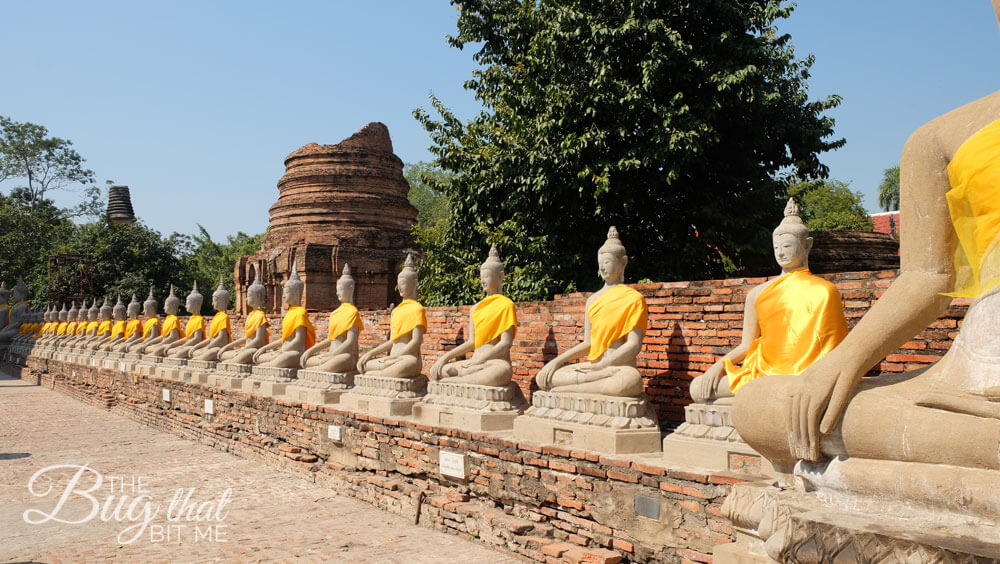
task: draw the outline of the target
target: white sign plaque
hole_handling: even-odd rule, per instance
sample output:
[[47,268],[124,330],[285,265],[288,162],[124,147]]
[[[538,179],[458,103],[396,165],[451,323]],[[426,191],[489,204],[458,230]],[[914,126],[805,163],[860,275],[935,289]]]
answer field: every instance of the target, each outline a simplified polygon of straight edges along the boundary
[[207,414],[214,414],[214,400],[210,399],[204,399],[204,412]]
[[166,402],[170,402],[170,390],[165,388],[163,389],[162,390],[162,400]]
[[328,425],[328,438],[335,441],[342,441],[342,427],[338,425]]
[[467,479],[467,456],[463,453],[450,452],[443,450],[439,450],[439,471],[442,475],[462,479]]

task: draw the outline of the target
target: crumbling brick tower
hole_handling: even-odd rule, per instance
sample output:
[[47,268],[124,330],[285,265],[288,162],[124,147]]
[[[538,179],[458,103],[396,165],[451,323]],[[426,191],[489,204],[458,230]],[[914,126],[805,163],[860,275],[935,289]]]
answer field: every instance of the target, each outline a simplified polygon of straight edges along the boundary
[[338,306],[335,284],[345,262],[349,264],[356,282],[355,303],[360,309],[379,309],[397,301],[395,277],[406,250],[414,247],[411,231],[418,212],[407,200],[409,186],[402,174],[403,163],[394,153],[387,126],[378,122],[368,124],[349,138],[336,145],[308,144],[291,153],[284,161],[286,172],[278,182],[279,198],[270,209],[270,228],[258,253],[238,259],[234,274],[238,292],[236,307],[238,312],[246,314],[245,289],[252,283],[255,271],[261,272],[261,281],[268,289],[268,307],[275,312],[281,311],[281,287],[290,274],[292,261],[297,259],[299,275],[305,282],[304,307],[314,311],[328,311]]

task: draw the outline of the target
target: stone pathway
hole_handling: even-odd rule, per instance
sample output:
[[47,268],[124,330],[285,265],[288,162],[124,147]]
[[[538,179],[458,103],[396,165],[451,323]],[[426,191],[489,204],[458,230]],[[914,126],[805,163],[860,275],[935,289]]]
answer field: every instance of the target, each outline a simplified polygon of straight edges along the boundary
[[[523,561],[455,536],[424,528],[350,498],[342,497],[300,477],[143,426],[131,420],[88,406],[55,392],[0,375],[0,561],[91,562],[115,559],[140,562],[307,562],[398,563],[471,562],[515,563]],[[74,491],[57,512],[58,501],[84,464],[93,470],[83,470]],[[27,524],[24,517],[40,520],[46,515],[80,524],[54,522]],[[35,496],[27,488],[34,474],[52,465],[73,465],[49,470],[34,480]],[[185,494],[193,488],[190,497],[170,504],[179,490]],[[144,528],[143,508],[155,515]],[[99,475],[103,483],[93,491]],[[133,521],[126,515],[131,504]],[[138,532],[135,541],[125,542]]]

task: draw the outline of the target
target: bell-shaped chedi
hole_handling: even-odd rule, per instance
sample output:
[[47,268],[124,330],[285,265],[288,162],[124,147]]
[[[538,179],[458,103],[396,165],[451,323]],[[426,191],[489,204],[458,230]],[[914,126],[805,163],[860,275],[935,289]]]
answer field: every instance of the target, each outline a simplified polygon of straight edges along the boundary
[[259,272],[263,284],[268,287],[268,304],[274,312],[280,309],[281,285],[287,277],[293,260],[297,258],[301,277],[307,283],[302,305],[311,310],[330,310],[338,305],[335,290],[336,277],[346,263],[350,263],[357,281],[356,302],[360,309],[383,308],[394,301],[395,273],[406,249],[413,249],[411,230],[418,213],[407,201],[409,186],[402,174],[403,162],[394,153],[388,130],[384,124],[376,122],[367,125],[346,140],[334,145],[308,144],[289,154],[284,161],[286,172],[278,182],[279,197],[270,210],[270,227],[258,254],[238,260],[235,275],[238,288],[237,310],[245,313],[245,288],[254,280],[254,272]]

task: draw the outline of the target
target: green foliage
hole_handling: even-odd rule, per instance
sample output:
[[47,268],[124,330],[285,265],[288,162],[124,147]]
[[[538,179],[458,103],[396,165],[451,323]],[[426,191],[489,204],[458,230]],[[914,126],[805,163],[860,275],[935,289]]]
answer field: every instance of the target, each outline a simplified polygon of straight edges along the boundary
[[860,191],[850,191],[848,183],[836,180],[816,180],[796,183],[788,187],[789,196],[795,197],[800,207],[800,215],[808,228],[812,231],[840,231],[844,230],[873,231],[873,221],[862,205],[863,195]]
[[455,175],[435,189],[449,198],[452,210],[447,231],[427,258],[429,271],[456,277],[455,284],[433,298],[452,303],[465,293],[467,258],[484,256],[492,239],[514,238],[503,255],[509,270],[523,274],[544,273],[545,278],[524,282],[524,291],[537,300],[572,287],[597,288],[595,254],[611,225],[616,225],[632,255],[628,278],[662,280],[717,276],[769,248],[769,228],[780,216],[784,183],[775,177],[786,170],[808,179],[827,175],[818,155],[844,142],[829,139],[834,121],[823,113],[839,104],[838,96],[810,102],[806,90],[812,58],[796,59],[788,36],[776,33],[774,22],[792,11],[779,0],[633,0],[617,2],[568,1],[454,0],[459,9],[458,35],[448,39],[455,48],[473,47],[479,68],[465,85],[487,109],[465,124],[432,95],[431,103],[438,118],[420,108],[413,113],[432,136],[435,164]]
[[52,190],[62,189],[76,183],[86,184],[95,181],[93,172],[83,167],[84,159],[73,149],[70,141],[54,137],[48,137],[48,131],[45,127],[27,122],[20,123],[0,115],[0,181],[8,179],[20,179],[25,183],[16,187],[22,190],[31,208],[45,200],[45,194]]
[[217,287],[220,275],[231,297],[235,297],[235,288],[233,278],[236,263],[239,257],[256,253],[260,248],[264,234],[250,235],[240,232],[233,236],[228,236],[225,244],[214,241],[203,226],[198,225],[199,233],[192,236],[174,234],[172,238],[176,247],[180,263],[179,273],[182,281],[178,283],[187,293],[193,280],[198,280],[199,292],[206,297],[204,311],[208,311],[210,296]]
[[883,179],[878,188],[879,194],[879,206],[885,211],[894,211],[899,209],[900,185],[900,167],[897,165],[884,171]]

